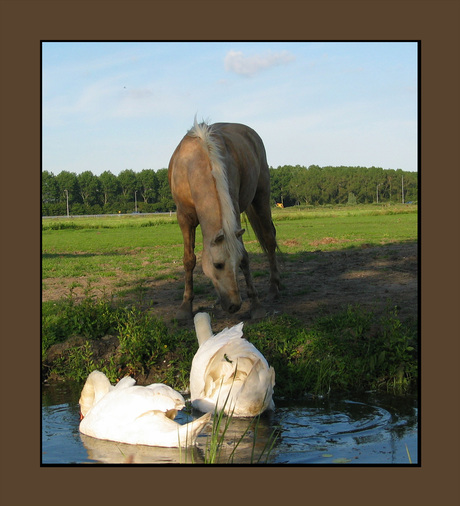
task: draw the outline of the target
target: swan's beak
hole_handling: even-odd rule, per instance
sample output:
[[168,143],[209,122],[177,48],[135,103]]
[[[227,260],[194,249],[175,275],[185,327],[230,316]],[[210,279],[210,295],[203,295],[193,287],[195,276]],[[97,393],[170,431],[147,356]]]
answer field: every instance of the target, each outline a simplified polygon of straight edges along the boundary
[[84,416],[81,411],[80,409],[80,421],[83,420]]

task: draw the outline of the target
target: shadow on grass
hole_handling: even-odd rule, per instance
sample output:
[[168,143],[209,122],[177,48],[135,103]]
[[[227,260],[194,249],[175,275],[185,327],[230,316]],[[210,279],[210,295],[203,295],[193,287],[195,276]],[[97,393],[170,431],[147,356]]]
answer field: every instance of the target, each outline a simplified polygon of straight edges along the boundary
[[[249,253],[254,282],[268,315],[288,314],[307,322],[313,321],[322,313],[333,313],[350,304],[362,306],[378,313],[384,312],[389,306],[397,307],[402,318],[418,319],[418,247],[416,241],[378,245],[367,245],[330,251],[310,251],[291,253],[284,251],[281,266],[282,289],[278,301],[268,302],[263,299],[268,290],[269,274],[268,262],[262,253]],[[239,283],[243,304],[239,312],[233,315],[226,314],[216,302],[216,296],[211,281],[201,272],[201,267],[198,263],[194,273],[195,294],[194,311],[207,311],[224,326],[233,325],[243,320],[250,320],[250,309],[243,275],[239,274]],[[143,280],[143,299],[146,304],[153,302],[156,311],[173,318],[182,298],[184,274],[180,263],[168,280]],[[133,281],[132,288],[140,285]]]
[[[381,245],[368,244],[326,251],[318,249],[314,251],[290,251],[286,247],[280,258],[280,265],[282,285],[279,300],[272,302],[263,301],[268,289],[269,275],[268,263],[263,253],[249,253],[254,282],[268,315],[287,314],[302,320],[307,324],[322,314],[331,314],[350,304],[362,306],[379,314],[389,306],[397,307],[401,317],[418,319],[418,246],[415,240]],[[138,274],[105,279],[101,270],[101,281],[105,293],[117,294],[117,298],[130,300],[139,304],[167,322],[172,321],[181,302],[184,286],[184,273],[180,257],[172,269],[170,265],[163,271],[159,271],[158,276],[150,277]],[[239,283],[243,304],[239,312],[232,315],[225,313],[216,302],[216,295],[210,280],[203,275],[200,259],[194,272],[195,297],[193,311],[208,311],[220,328],[250,320],[250,309],[243,274],[239,273]],[[98,256],[113,256],[114,253],[76,253],[69,254],[44,253],[44,258],[70,257],[75,258]],[[192,329],[193,321],[181,323]],[[98,282],[91,282],[94,289],[98,288]],[[84,276],[78,282],[84,282]]]

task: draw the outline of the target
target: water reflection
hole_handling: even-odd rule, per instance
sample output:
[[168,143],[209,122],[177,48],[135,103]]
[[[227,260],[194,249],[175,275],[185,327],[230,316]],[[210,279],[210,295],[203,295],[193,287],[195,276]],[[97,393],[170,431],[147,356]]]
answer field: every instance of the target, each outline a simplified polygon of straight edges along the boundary
[[80,434],[81,440],[88,453],[88,458],[96,462],[116,464],[181,464],[192,463],[199,464],[204,462],[202,454],[197,448],[186,449],[172,448],[164,448],[141,445],[131,445],[123,443],[101,440]]
[[[406,446],[410,452],[412,462],[417,463],[418,456],[417,423],[418,419],[417,402],[415,398],[368,394],[351,400],[340,397],[321,399],[309,399],[302,403],[294,404],[278,401],[274,412],[264,414],[254,422],[248,419],[233,419],[228,427],[216,461],[220,463],[246,464],[251,463],[286,464],[409,464]],[[95,439],[78,433],[79,415],[78,401],[80,385],[61,385],[43,388],[42,411],[42,464],[90,463],[137,464],[204,464],[207,450],[210,444],[210,426],[199,436],[194,449],[163,448],[131,445]],[[179,412],[177,420],[185,424],[200,413]]]

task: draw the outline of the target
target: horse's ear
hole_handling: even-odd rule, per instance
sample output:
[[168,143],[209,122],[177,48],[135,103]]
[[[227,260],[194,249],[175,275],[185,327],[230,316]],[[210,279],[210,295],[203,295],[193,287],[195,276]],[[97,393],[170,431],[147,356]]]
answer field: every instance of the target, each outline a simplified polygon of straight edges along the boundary
[[241,237],[244,234],[245,230],[246,229],[240,229],[236,231],[235,234],[237,238]]
[[220,243],[224,240],[224,233],[222,229],[220,230],[219,230],[211,242],[211,245],[216,245]]

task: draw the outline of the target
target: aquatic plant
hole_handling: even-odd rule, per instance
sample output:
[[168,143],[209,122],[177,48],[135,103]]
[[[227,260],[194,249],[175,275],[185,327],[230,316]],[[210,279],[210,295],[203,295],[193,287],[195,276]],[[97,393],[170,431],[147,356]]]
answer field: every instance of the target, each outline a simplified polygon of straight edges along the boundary
[[[230,398],[230,391],[228,391],[226,398],[220,410],[217,409],[218,402],[214,410],[212,427],[206,443],[204,460],[205,464],[233,464],[237,455],[237,451],[244,440],[248,435],[251,439],[251,452],[249,462],[243,463],[257,464],[262,462],[267,463],[279,434],[275,427],[267,439],[260,453],[256,455],[256,445],[258,441],[258,431],[262,414],[247,419],[247,425],[245,429],[233,443],[233,447],[227,458],[224,454],[229,452],[228,439],[229,430],[235,418],[231,409],[226,416],[226,407]],[[252,428],[252,435],[249,434]]]

